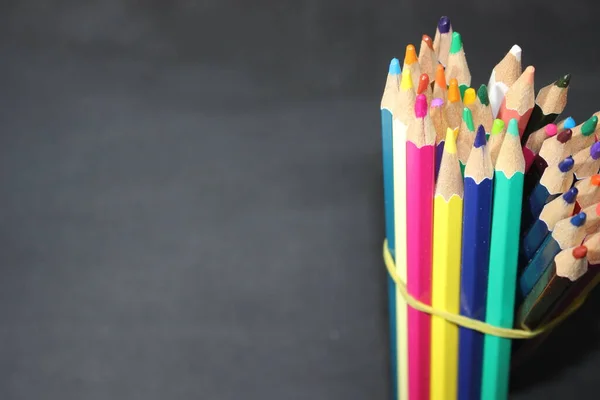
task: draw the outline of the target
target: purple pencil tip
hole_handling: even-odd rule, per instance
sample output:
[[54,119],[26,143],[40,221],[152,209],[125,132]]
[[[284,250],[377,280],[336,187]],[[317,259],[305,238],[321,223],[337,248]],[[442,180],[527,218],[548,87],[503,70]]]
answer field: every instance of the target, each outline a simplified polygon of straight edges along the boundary
[[586,216],[585,212],[581,212],[571,218],[570,220],[571,224],[577,227],[578,227],[582,226],[585,222],[586,220]]
[[482,124],[477,129],[476,135],[474,141],[474,148],[478,148],[485,145],[486,143],[486,139],[485,135],[486,135],[485,129]]
[[442,16],[439,21],[438,24],[438,29],[441,34],[443,34],[448,33],[451,27],[450,19],[446,16]]
[[597,142],[593,144],[590,149],[590,156],[593,158],[591,159],[598,160],[596,159],[600,158],[600,142]]
[[431,107],[435,107],[436,108],[442,106],[444,104],[444,100],[440,98],[435,98],[431,100]]
[[559,170],[564,173],[569,171],[573,168],[574,164],[574,159],[570,156],[568,156],[568,157],[561,161],[558,165]]
[[573,187],[564,193],[562,197],[565,202],[569,204],[572,204],[575,200],[577,196],[578,192],[578,189],[574,187]]

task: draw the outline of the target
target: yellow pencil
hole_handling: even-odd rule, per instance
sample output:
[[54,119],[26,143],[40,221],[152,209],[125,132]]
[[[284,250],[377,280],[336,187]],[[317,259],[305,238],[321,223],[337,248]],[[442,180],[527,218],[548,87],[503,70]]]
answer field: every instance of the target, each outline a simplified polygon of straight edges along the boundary
[[[448,128],[434,200],[433,266],[432,289],[432,306],[455,314],[459,314],[460,296],[460,275],[461,251],[463,195],[463,181],[457,153],[455,131]],[[431,356],[430,399],[453,400],[457,398],[458,362],[458,327],[440,317],[432,316]]]

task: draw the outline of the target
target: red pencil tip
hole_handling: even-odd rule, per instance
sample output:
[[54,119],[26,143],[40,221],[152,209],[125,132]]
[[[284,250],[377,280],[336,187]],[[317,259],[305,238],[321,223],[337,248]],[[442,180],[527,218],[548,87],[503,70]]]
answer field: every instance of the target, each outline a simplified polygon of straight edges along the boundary
[[583,245],[582,245],[573,249],[572,255],[577,259],[581,259],[585,257],[587,254],[587,247]]
[[432,51],[433,49],[433,42],[430,36],[429,36],[425,34],[422,36],[422,40]]
[[423,94],[419,94],[416,99],[415,104],[415,116],[418,118],[423,118],[426,116],[427,112],[427,103],[426,96]]
[[417,94],[421,94],[424,93],[427,88],[429,84],[429,78],[428,74],[424,73],[420,75],[418,87],[417,92]]

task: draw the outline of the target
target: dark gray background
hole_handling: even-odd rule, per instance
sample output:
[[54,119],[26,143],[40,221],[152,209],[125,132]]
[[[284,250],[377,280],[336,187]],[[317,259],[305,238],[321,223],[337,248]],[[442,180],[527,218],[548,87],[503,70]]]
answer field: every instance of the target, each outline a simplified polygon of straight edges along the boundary
[[[496,6],[480,1],[443,2],[350,0],[169,0],[81,0],[77,1],[5,0],[0,5],[0,188],[0,400],[259,399],[388,399],[388,372],[385,277],[380,254],[383,225],[379,122],[379,101],[390,57],[402,57],[405,43],[418,41],[423,30],[432,35],[439,15],[448,14],[463,36],[474,83],[486,82],[491,68],[516,41],[524,48],[524,64],[536,64],[538,88],[566,72],[574,73],[568,111],[579,121],[600,108],[598,101],[597,2],[527,1],[507,0]],[[514,399],[592,398],[600,367],[598,294],[523,368],[515,372]]]

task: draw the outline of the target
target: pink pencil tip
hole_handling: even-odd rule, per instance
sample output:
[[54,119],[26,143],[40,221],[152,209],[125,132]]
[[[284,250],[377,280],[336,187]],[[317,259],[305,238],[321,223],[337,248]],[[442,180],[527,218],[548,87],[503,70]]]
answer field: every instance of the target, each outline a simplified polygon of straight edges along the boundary
[[546,135],[549,137],[556,135],[557,131],[557,127],[555,124],[551,123],[547,125],[546,124],[545,131]]
[[415,106],[415,116],[418,118],[423,118],[426,116],[427,112],[427,100],[425,95],[424,94],[420,94],[416,97]]
[[534,78],[535,68],[532,66],[528,66],[524,72],[523,73],[527,83],[533,84]]

